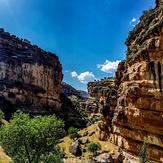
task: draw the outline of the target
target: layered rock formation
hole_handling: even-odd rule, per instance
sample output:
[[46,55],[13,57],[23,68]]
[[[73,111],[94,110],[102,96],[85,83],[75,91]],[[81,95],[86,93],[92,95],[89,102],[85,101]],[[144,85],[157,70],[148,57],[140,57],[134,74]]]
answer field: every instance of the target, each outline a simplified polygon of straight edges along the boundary
[[6,118],[9,118],[11,113],[18,108],[26,112],[33,114],[40,114],[49,113],[57,111],[60,107],[60,98],[62,75],[62,67],[57,56],[49,52],[46,52],[35,45],[31,45],[29,41],[20,39],[13,35],[11,35],[0,28],[0,101],[1,109],[5,112]]
[[107,79],[103,79],[99,81],[89,82],[87,86],[89,96],[93,98],[95,98],[96,101],[99,101],[102,96],[105,97],[107,96],[109,90],[109,86],[115,85],[114,84],[114,78],[105,78]]
[[[116,75],[116,87],[118,96],[117,101],[117,105],[114,109],[112,120],[108,122],[111,127],[105,129],[104,133],[107,133],[111,141],[126,151],[132,154],[139,155],[140,149],[145,138],[146,138],[149,145],[148,150],[148,155],[150,159],[156,162],[160,162],[163,161],[163,93],[163,12],[161,6],[162,1],[157,1],[157,7],[148,11],[145,11],[143,15],[140,19],[140,22],[129,35],[126,44],[128,48],[126,61],[120,63]],[[104,117],[103,122],[107,122],[107,118]],[[107,112],[110,111],[109,107],[106,108]],[[101,133],[104,131],[102,129]]]
[[111,123],[113,116],[114,110],[116,106],[117,96],[117,92],[115,88],[115,79],[113,78],[107,78],[109,79],[104,79],[100,81],[97,81],[88,83],[88,92],[91,98],[93,98],[95,102],[94,109],[96,105],[96,107],[101,116],[101,121],[98,122],[97,135],[100,140],[107,140],[112,127]]
[[[115,87],[115,79],[113,78],[109,78],[107,79],[103,79],[99,81],[89,82],[88,84],[88,88],[87,86],[88,91],[91,101],[94,101],[94,105],[91,105],[95,107],[93,108],[97,110],[97,112],[102,113],[102,112],[104,109],[105,105],[110,106],[110,103],[112,103],[112,105],[116,105],[116,95],[117,95]],[[92,109],[90,108],[92,111],[93,109],[92,107]]]

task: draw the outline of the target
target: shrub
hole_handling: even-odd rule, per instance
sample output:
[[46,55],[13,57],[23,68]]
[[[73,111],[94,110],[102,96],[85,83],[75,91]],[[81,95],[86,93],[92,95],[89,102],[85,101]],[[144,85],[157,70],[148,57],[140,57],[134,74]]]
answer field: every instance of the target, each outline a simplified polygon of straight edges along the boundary
[[0,128],[3,123],[2,122],[2,121],[5,117],[3,112],[0,110]]
[[72,140],[73,139],[74,139],[79,137],[78,130],[77,128],[71,127],[68,129],[68,134]]
[[139,157],[139,159],[140,163],[148,163],[149,162],[148,157],[147,151],[148,145],[147,141],[149,140],[146,138],[145,138],[142,146],[140,150]]
[[0,108],[0,121],[5,118],[4,114],[1,110]]
[[99,121],[99,117],[97,116],[91,116],[89,117],[88,118],[88,125],[91,125]]
[[61,162],[61,157],[60,150],[55,146],[58,142],[59,138],[63,137],[64,129],[63,131],[64,125],[63,121],[62,121],[58,119],[54,116],[39,116],[32,118],[30,118],[28,114],[25,114],[21,112],[16,112],[18,113],[15,113],[11,120],[9,124],[7,125],[2,126],[0,130],[0,144],[7,154],[11,157],[13,161],[18,163],[25,162],[29,163],[42,162],[46,162],[46,160],[53,160],[52,162],[56,163]]
[[88,151],[93,153],[93,155],[96,155],[97,151],[101,149],[101,147],[99,143],[92,142],[88,144],[87,145],[87,149]]

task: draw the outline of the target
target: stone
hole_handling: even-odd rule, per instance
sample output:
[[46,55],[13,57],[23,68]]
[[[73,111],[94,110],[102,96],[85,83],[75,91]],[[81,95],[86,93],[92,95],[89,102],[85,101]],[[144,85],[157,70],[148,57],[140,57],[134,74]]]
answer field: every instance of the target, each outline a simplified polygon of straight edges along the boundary
[[111,155],[111,162],[118,163],[123,163],[123,159],[124,161],[125,159],[124,155],[120,152],[116,151],[112,154]]
[[94,160],[96,163],[111,163],[110,160],[111,162],[110,157],[111,157],[109,153],[104,153],[102,154],[101,154],[95,157]]
[[89,142],[88,138],[80,138],[79,140],[80,144],[84,145],[88,143]]
[[114,153],[102,152],[104,153],[97,155],[99,156],[96,156],[94,160],[96,161],[94,162],[101,163],[124,163],[125,159],[126,161],[125,157],[122,152],[116,151],[112,152]]
[[78,140],[76,140],[76,141],[72,143],[69,149],[70,153],[74,155],[75,156],[82,156],[82,149],[80,144]]

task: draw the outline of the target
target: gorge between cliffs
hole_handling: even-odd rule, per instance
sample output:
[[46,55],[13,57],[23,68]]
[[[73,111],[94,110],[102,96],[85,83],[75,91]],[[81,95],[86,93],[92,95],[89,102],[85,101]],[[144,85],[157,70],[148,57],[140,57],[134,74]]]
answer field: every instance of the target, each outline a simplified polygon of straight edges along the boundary
[[[144,12],[137,24],[129,34],[125,43],[127,47],[126,58],[119,63],[114,77],[107,76],[101,80],[95,80],[87,83],[87,88],[88,92],[79,90],[64,82],[64,72],[59,57],[55,54],[43,50],[36,45],[32,45],[30,41],[18,37],[7,32],[2,28],[0,28],[0,111],[5,115],[0,121],[0,126],[8,125],[12,119],[13,114],[18,111],[29,115],[31,119],[38,116],[48,116],[54,115],[65,122],[63,135],[59,140],[58,145],[63,151],[64,155],[61,162],[68,163],[136,163],[141,162],[139,157],[148,158],[145,162],[158,163],[163,162],[163,0],[156,0],[156,7]],[[2,150],[2,155],[0,147],[0,163],[9,163],[12,159],[9,152]],[[87,145],[95,142],[99,151],[93,152],[92,158],[87,151]],[[4,161],[3,157],[10,158]],[[71,129],[74,133],[69,135]],[[75,133],[75,138],[70,137]],[[51,163],[49,160],[44,162]],[[140,153],[142,148],[144,152]]]

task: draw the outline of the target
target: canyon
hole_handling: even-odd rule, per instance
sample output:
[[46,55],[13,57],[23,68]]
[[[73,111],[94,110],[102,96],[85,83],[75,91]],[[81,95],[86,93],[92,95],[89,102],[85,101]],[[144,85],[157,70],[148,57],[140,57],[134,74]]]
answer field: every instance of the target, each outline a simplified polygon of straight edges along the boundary
[[86,125],[81,116],[75,108],[76,107],[68,96],[82,98],[86,101],[79,102],[79,106],[86,109],[91,114],[100,114],[100,122],[98,120],[96,132],[92,131],[98,138],[101,142],[110,142],[120,149],[126,157],[134,156],[138,157],[144,140],[148,144],[147,153],[149,159],[153,162],[163,162],[163,86],[163,0],[156,0],[156,7],[144,12],[140,19],[140,21],[129,34],[128,38],[125,42],[127,46],[126,59],[119,64],[114,78],[106,78],[101,80],[88,83],[88,90],[89,98],[87,98],[87,93],[77,90],[70,85],[62,81],[63,77],[61,64],[58,57],[54,54],[43,50],[37,46],[31,44],[27,39],[20,39],[0,29],[0,109],[5,113],[5,117],[8,121],[11,117],[12,113],[19,109],[32,115],[58,114],[65,122],[66,128],[73,126],[81,128],[85,127]]

